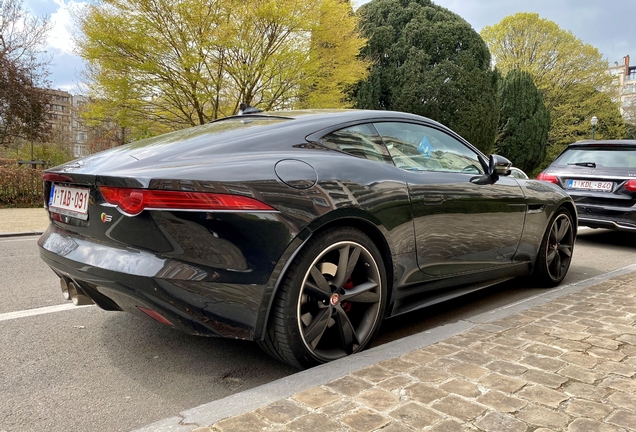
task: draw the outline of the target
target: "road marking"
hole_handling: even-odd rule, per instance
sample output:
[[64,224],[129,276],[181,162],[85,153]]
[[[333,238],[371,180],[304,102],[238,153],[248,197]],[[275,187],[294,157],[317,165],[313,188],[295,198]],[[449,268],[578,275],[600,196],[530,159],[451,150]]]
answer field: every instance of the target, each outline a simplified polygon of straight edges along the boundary
[[71,303],[59,305],[19,311],[11,312],[0,314],[0,321],[2,321],[40,315],[64,311],[68,310],[77,309],[93,306],[94,305],[76,306]]
[[33,238],[36,236],[32,236],[30,237],[15,239],[10,239],[6,240],[4,239],[0,239],[0,243],[12,242],[27,241],[37,241],[37,238]]

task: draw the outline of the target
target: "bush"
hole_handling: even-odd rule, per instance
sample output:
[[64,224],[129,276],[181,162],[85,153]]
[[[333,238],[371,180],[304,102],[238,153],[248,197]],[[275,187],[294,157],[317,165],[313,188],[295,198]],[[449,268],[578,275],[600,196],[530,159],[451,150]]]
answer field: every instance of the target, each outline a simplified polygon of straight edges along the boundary
[[43,201],[42,170],[29,167],[0,166],[0,208],[7,207],[42,207]]

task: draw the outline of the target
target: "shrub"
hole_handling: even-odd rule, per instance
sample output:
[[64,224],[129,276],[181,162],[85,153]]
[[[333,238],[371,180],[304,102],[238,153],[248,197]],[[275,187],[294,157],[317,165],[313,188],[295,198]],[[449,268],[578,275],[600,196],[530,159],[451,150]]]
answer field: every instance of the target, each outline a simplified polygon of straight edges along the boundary
[[0,208],[5,207],[39,207],[43,205],[42,170],[29,167],[0,166]]

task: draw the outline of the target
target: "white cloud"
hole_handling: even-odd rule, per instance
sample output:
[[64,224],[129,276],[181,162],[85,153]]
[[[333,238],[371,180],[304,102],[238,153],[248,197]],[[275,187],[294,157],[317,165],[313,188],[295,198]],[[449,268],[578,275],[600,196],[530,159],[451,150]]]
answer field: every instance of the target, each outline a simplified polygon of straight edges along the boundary
[[79,9],[86,6],[87,2],[77,2],[72,0],[68,1],[62,0],[53,0],[58,8],[51,16],[52,29],[47,40],[48,47],[53,48],[66,53],[73,53],[75,46],[72,36],[74,29],[74,25],[71,10]]

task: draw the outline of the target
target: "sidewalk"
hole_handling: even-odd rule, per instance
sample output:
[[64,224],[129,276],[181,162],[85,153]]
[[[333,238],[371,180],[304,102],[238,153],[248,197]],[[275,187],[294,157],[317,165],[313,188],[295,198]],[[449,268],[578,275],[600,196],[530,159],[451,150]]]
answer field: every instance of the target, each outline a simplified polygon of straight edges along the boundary
[[41,233],[48,227],[49,223],[47,212],[44,208],[8,208],[4,209],[0,209],[0,236],[22,234],[37,234]]
[[[636,430],[636,281],[635,265],[604,278],[588,281],[583,289],[577,284],[550,290],[525,302],[537,306],[510,305],[514,313],[497,311],[471,318],[467,330],[419,349],[378,362],[342,375],[339,370],[380,347],[296,375],[324,375],[331,370],[338,379],[327,380],[270,403],[272,390],[294,380],[295,375],[237,395],[186,411],[169,426],[158,423],[139,430],[215,432],[280,431],[362,432],[453,431],[533,432],[566,431],[615,432]],[[235,411],[238,405],[258,407],[228,418],[222,414]]]

